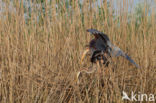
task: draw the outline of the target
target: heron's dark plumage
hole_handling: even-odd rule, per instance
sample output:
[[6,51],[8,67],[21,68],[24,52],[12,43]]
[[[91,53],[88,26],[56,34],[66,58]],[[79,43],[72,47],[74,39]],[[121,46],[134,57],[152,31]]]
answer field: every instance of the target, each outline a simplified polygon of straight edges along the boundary
[[105,43],[108,43],[106,42],[110,41],[107,35],[102,32],[98,31],[95,29],[88,29],[87,32],[89,32],[95,36],[95,37],[102,38]]
[[[104,55],[100,53],[103,52],[107,54],[108,56],[113,57],[122,56],[128,60],[138,68],[140,67],[126,54],[119,48],[115,46],[112,44],[111,44],[110,40],[107,35],[95,29],[88,29],[87,32],[89,32],[95,36],[95,38],[90,41],[89,46],[92,53],[91,62],[95,62],[101,55],[101,57]],[[102,58],[101,59],[105,58],[104,61],[105,63],[107,60],[107,58],[104,57]]]

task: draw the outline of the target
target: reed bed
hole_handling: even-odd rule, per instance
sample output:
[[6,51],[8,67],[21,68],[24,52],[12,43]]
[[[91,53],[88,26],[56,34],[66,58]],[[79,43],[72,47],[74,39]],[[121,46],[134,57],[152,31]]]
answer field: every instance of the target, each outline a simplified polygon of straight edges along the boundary
[[[130,95],[132,90],[137,93],[156,94],[156,24],[156,16],[154,8],[149,15],[148,11],[148,7],[145,2],[143,7],[136,14],[133,12],[128,12],[128,7],[131,5],[126,2],[119,2],[123,6],[118,13],[113,7],[112,2],[106,2],[105,0],[101,2],[100,7],[96,7],[94,3],[97,0],[88,1],[90,0],[84,0],[83,5],[77,0],[70,0],[70,2],[55,0],[48,2],[46,0],[41,2],[34,1],[29,4],[30,7],[25,6],[23,1],[19,2],[14,0],[13,4],[10,0],[3,0],[6,4],[2,15],[0,19],[0,103],[17,103],[21,102],[26,103],[118,103],[129,102],[122,100],[122,91],[126,91]],[[100,75],[97,73],[89,74],[82,73],[80,85],[76,83],[76,74],[79,69],[83,67],[87,67],[90,65],[88,60],[86,59],[84,63],[80,65],[80,58],[85,48],[85,46],[93,37],[85,30],[89,28],[94,28],[102,31],[108,35],[113,44],[117,45],[125,52],[134,59],[136,63],[141,67],[138,69],[121,57],[117,58],[113,58],[112,63],[109,67],[101,67],[102,72]],[[9,9],[10,3],[12,3],[15,11]],[[28,14],[27,18],[23,15]]]

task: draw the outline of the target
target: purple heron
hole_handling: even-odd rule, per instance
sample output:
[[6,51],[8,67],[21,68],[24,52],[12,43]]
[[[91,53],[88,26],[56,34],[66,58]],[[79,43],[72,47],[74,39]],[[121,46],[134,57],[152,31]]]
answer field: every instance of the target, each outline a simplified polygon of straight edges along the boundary
[[[109,63],[109,60],[107,59],[114,57],[122,56],[123,57],[129,61],[138,68],[140,67],[125,53],[118,47],[114,45],[110,42],[110,40],[107,35],[102,32],[99,31],[95,29],[89,29],[86,31],[91,33],[90,34],[94,35],[95,38],[90,41],[89,44],[88,48],[85,50],[81,58],[81,62],[82,62],[87,53],[90,52],[91,55],[90,60],[93,65],[87,69],[83,69],[78,72],[77,77],[79,77],[79,75],[81,72],[92,73],[97,69],[95,65],[94,64],[96,63],[101,64],[105,64],[107,67]],[[100,61],[102,60],[103,62]]]

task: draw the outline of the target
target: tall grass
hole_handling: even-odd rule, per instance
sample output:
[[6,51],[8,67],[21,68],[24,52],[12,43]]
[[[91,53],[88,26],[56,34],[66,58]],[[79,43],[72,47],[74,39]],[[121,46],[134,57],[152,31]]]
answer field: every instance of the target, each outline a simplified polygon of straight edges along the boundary
[[[97,102],[106,103],[122,103],[122,91],[126,91],[130,95],[132,90],[137,93],[156,94],[156,29],[155,22],[156,24],[155,12],[154,10],[148,15],[146,3],[141,10],[139,16],[134,13],[129,13],[127,7],[130,4],[123,3],[123,7],[117,15],[113,15],[115,11],[112,7],[112,3],[103,2],[100,7],[93,6],[95,1],[91,2],[88,0],[84,0],[83,5],[77,0],[72,0],[69,2],[65,1],[53,0],[50,2],[43,1],[42,2],[29,2],[31,7],[26,7],[21,0],[21,2],[14,1],[13,5],[16,11],[14,12],[10,11],[9,6],[11,2],[6,0],[6,7],[0,20],[0,103],[26,102],[27,103],[41,103],[45,102],[50,103],[58,103],[65,102],[76,103],[80,102],[99,103]],[[114,58],[112,64],[108,67],[101,67],[102,71],[100,75],[98,73],[88,74],[83,73],[79,85],[76,82],[76,74],[80,68],[89,66],[89,61],[85,60],[86,61],[82,66],[79,62],[81,55],[85,48],[85,46],[93,37],[89,35],[85,30],[89,28],[95,28],[106,33],[109,37],[113,44],[118,46],[130,56],[134,59],[136,63],[140,65],[140,69],[135,68],[135,67],[121,57],[117,58]],[[28,18],[25,18],[24,14],[28,14]],[[34,6],[37,3],[38,6]]]

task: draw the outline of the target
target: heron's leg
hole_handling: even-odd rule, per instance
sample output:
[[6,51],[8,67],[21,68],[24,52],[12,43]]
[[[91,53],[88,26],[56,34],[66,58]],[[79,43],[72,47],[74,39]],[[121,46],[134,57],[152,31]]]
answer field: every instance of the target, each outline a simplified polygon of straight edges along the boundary
[[87,53],[89,52],[89,48],[88,48],[83,52],[80,63],[82,64],[82,62]]

